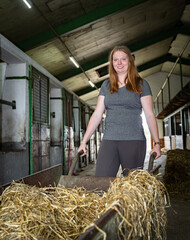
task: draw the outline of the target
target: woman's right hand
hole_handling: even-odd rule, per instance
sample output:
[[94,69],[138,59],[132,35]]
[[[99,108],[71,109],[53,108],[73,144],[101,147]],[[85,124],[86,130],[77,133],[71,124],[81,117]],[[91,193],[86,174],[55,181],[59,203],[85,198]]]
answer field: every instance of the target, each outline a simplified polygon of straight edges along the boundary
[[83,155],[82,153],[81,157],[86,155],[87,153],[87,147],[86,143],[81,142],[81,143],[77,151],[79,153],[81,151],[83,151]]

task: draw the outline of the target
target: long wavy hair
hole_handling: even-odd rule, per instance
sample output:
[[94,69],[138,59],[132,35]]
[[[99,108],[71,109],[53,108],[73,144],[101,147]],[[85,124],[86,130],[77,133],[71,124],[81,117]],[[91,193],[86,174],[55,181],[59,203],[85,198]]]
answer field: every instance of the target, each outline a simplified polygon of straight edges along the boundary
[[129,62],[128,67],[128,72],[124,82],[125,82],[127,90],[132,91],[136,93],[141,94],[142,92],[140,85],[140,83],[142,80],[142,79],[139,75],[134,62],[134,56],[133,56],[128,48],[124,46],[116,46],[111,52],[109,58],[109,73],[110,89],[110,93],[112,93],[117,92],[119,87],[118,82],[118,76],[113,66],[113,54],[117,51],[121,51],[127,54]]

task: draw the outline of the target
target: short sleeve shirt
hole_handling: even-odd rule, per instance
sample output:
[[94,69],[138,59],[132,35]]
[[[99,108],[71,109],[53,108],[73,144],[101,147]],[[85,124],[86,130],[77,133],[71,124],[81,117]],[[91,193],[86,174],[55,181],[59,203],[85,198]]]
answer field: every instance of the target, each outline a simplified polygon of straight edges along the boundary
[[141,86],[142,93],[140,94],[127,90],[125,86],[119,88],[117,92],[111,94],[109,91],[110,84],[108,80],[103,82],[99,95],[103,95],[105,97],[104,102],[106,110],[106,114],[104,134],[103,139],[108,140],[145,140],[144,129],[143,129],[141,113],[142,113],[141,97],[149,95],[153,95],[152,94],[150,87],[147,81],[143,79]]

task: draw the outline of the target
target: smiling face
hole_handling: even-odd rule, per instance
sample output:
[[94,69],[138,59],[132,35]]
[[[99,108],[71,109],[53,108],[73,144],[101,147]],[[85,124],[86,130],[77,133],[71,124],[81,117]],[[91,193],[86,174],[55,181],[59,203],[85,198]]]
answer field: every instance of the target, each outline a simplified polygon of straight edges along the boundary
[[126,75],[128,71],[128,68],[129,62],[127,54],[122,51],[116,51],[113,55],[113,60],[112,58],[113,63],[113,67],[117,73],[118,74]]

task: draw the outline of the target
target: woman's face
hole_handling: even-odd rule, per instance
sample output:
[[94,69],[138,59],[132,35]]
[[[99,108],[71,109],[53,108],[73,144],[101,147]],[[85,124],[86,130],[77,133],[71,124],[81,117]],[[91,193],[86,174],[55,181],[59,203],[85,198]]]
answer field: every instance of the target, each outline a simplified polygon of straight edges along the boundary
[[129,61],[128,58],[127,54],[122,51],[116,51],[113,55],[113,67],[117,73],[118,74],[127,74],[128,70]]

